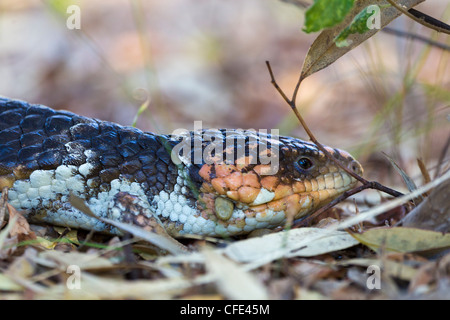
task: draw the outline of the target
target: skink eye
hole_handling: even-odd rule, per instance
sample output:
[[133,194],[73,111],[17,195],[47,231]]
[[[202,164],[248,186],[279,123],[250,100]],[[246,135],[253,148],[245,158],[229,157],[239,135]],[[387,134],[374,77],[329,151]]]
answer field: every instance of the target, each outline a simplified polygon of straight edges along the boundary
[[301,158],[297,161],[298,165],[301,169],[306,170],[312,167],[313,166],[313,162],[309,159],[305,157],[304,157],[302,158]]

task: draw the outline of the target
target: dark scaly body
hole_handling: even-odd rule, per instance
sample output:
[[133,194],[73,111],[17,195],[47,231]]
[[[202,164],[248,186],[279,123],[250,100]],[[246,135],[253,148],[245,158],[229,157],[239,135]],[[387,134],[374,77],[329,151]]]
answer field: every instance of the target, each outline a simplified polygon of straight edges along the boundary
[[[215,236],[243,234],[259,228],[275,227],[283,224],[288,214],[293,218],[304,217],[352,187],[356,181],[339,168],[311,143],[288,137],[280,137],[256,132],[227,129],[185,133],[185,135],[158,135],[104,121],[79,116],[69,112],[53,110],[43,106],[0,97],[0,187],[9,186],[9,202],[17,208],[26,210],[29,220],[115,233],[115,229],[94,218],[87,216],[71,206],[68,200],[69,193],[82,197],[97,216],[122,220],[122,213],[117,208],[117,194],[124,193],[135,196],[145,215],[157,217],[171,235],[190,233]],[[361,166],[345,151],[329,148],[329,152],[359,173],[363,172]],[[176,165],[171,157],[171,150],[176,151],[178,161]],[[267,162],[268,157],[278,165],[275,171]]]

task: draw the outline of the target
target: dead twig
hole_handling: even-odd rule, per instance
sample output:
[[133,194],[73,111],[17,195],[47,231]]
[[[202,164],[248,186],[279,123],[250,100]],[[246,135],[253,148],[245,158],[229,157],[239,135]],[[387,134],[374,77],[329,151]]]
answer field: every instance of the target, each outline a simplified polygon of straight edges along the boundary
[[312,132],[307,125],[297,108],[295,103],[298,92],[302,78],[300,77],[296,85],[293,95],[292,99],[289,99],[283,91],[278,85],[273,74],[270,64],[267,60],[266,63],[271,79],[271,82],[279,93],[292,109],[296,116],[308,135],[311,141],[330,159],[337,165],[344,170],[350,175],[363,184],[364,188],[358,191],[369,188],[376,189],[396,197],[404,195],[397,191],[384,186],[377,182],[373,181],[369,181],[365,179],[349,169],[339,161],[331,155],[315,137]]
[[450,34],[450,26],[439,20],[425,14],[417,10],[411,8],[409,10],[396,3],[394,0],[387,0],[391,5],[404,14],[418,23],[426,27],[442,33]]
[[[315,137],[307,125],[296,106],[296,99],[300,85],[303,79],[301,75],[297,83],[291,100],[290,100],[278,85],[273,74],[270,64],[267,60],[266,64],[271,78],[271,82],[286,102],[291,108],[311,140],[323,153],[337,165],[357,180],[363,184],[345,192],[340,196],[314,213],[314,214],[307,218],[309,221],[335,205],[349,197],[366,189],[376,189],[393,196],[397,197],[404,195],[397,191],[387,187],[375,181],[368,181],[349,169],[331,155]],[[292,228],[295,228],[297,224],[295,222]],[[304,224],[303,220],[300,224]]]
[[405,31],[399,30],[392,28],[388,27],[384,27],[381,31],[395,36],[412,39],[413,40],[422,42],[426,44],[443,50],[450,51],[450,46],[440,42],[432,40],[427,37],[419,35]]

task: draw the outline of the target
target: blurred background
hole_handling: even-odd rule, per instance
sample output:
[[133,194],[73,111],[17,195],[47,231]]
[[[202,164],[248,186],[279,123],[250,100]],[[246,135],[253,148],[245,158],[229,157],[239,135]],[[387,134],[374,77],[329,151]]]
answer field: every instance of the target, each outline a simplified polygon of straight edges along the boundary
[[[83,115],[130,125],[144,101],[150,96],[149,108],[139,116],[137,127],[143,130],[167,134],[178,128],[192,129],[194,120],[203,120],[203,127],[230,128],[279,129],[281,134],[307,138],[292,112],[271,84],[265,61],[270,61],[279,85],[290,96],[298,78],[305,55],[317,35],[302,32],[304,11],[293,5],[279,0],[246,0],[234,1],[212,0],[100,0],[92,1],[51,0],[0,0],[0,95],[68,110]],[[300,88],[298,105],[303,116],[321,143],[347,150],[359,158],[366,168],[366,176],[384,183],[401,185],[401,181],[381,152],[388,154],[418,182],[422,183],[416,161],[421,158],[430,170],[435,167],[450,133],[450,52],[416,41],[380,32],[329,67],[306,79]],[[389,25],[393,28],[421,35],[448,45],[450,38],[427,29],[402,16]],[[449,24],[450,1],[427,0],[416,8]],[[73,4],[81,7],[81,30],[69,30],[66,26],[66,7]]]

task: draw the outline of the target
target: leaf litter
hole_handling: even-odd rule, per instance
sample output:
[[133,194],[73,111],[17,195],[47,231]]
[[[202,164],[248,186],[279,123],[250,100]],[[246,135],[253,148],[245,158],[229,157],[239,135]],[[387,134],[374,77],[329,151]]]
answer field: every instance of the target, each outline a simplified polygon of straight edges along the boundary
[[[48,225],[47,232],[43,237],[37,237],[20,212],[4,203],[10,220],[0,232],[0,295],[4,298],[27,299],[188,299],[197,297],[219,299],[347,299],[426,298],[446,298],[448,294],[450,255],[450,242],[449,233],[402,226],[389,227],[364,223],[374,210],[380,214],[390,207],[392,201],[401,203],[407,201],[395,199],[340,222],[328,217],[314,226],[269,233],[262,236],[213,242],[200,238],[180,239],[181,246],[167,247],[167,241],[154,241],[156,233],[136,227],[117,225],[132,235],[128,240],[97,235],[91,236],[84,231],[56,229]],[[381,271],[381,282],[386,290],[369,290],[367,282],[371,274],[367,270],[374,265]],[[449,180],[448,173],[442,177],[422,187],[407,195],[406,200],[415,197],[415,193],[421,193]],[[81,289],[71,289],[70,284],[74,275],[70,269],[74,265],[82,272],[78,284]],[[60,247],[48,243],[60,243],[67,234],[71,247]],[[128,259],[124,251],[131,246],[133,260]],[[60,237],[51,239],[54,233]],[[134,278],[129,279],[134,270]],[[362,219],[356,217],[367,215]]]

